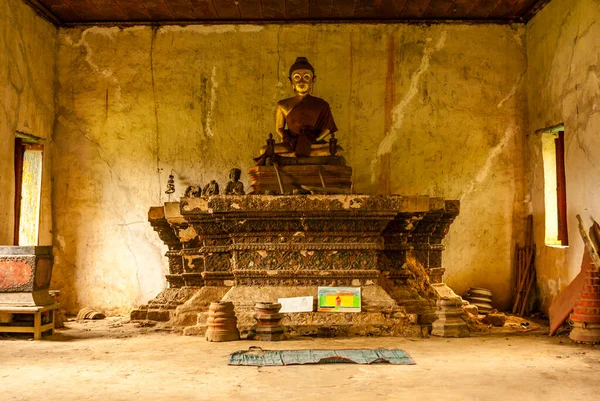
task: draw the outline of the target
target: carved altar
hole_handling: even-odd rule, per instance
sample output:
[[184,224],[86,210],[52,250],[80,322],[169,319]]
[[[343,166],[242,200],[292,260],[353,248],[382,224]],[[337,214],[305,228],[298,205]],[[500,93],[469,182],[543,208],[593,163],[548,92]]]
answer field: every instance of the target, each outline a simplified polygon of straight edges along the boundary
[[285,323],[294,332],[304,334],[318,334],[331,329],[337,334],[403,334],[420,332],[419,324],[429,323],[434,310],[435,296],[425,282],[440,282],[444,269],[442,265],[442,240],[459,211],[459,202],[424,196],[308,195],[277,196],[257,195],[248,196],[219,195],[210,197],[188,198],[149,209],[149,220],[169,250],[166,255],[169,260],[168,288],[147,305],[132,312],[132,319],[169,320],[174,327],[186,327],[186,334],[202,334],[208,306],[211,301],[221,300],[234,302],[242,331],[253,324],[252,314],[255,302],[274,301],[279,297],[315,295],[317,286],[362,286],[363,312],[358,314],[304,313],[289,314]]

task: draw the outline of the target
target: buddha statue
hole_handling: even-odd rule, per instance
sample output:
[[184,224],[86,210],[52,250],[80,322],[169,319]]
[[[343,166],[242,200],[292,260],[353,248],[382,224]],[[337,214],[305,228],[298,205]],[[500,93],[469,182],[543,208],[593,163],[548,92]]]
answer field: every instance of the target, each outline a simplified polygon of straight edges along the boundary
[[230,180],[227,184],[225,190],[225,195],[245,195],[243,182],[239,181],[241,175],[241,170],[237,168],[232,168],[229,175]]
[[258,157],[253,160],[257,163],[247,171],[251,182],[248,194],[304,194],[309,193],[328,194],[351,193],[352,187],[352,168],[346,164],[342,148],[337,145],[338,141],[335,137],[336,127],[329,104],[325,100],[311,95],[315,81],[315,70],[305,57],[298,57],[289,70],[289,80],[294,91],[294,96],[279,101],[276,106],[275,121],[275,130],[278,141],[270,134]]
[[[311,95],[316,78],[313,66],[309,63],[306,57],[298,57],[289,70],[289,79],[295,94],[293,97],[280,100],[276,107],[275,124],[276,132],[281,142],[270,146],[266,146],[261,149],[261,156],[268,150],[282,157],[342,156],[343,149],[337,145],[337,140],[332,138],[335,142],[333,155],[331,151],[331,144],[324,139],[337,131],[337,127],[335,123],[328,103],[324,100]],[[264,163],[264,156],[255,159],[258,164]]]

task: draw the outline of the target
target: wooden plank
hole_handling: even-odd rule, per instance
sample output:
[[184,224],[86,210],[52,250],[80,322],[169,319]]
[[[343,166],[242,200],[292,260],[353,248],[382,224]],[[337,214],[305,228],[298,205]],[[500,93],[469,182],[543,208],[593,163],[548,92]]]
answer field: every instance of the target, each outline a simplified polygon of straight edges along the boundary
[[38,2],[40,3],[47,8],[51,9],[53,7],[63,7],[67,6],[64,0],[42,0]]
[[382,6],[382,0],[359,0],[356,7],[354,17],[359,18],[374,18],[378,17],[380,10]]
[[578,221],[578,228],[583,241],[585,245],[585,249],[590,256],[592,265],[592,270],[597,271],[600,267],[600,256],[592,239],[585,230],[583,226],[583,222],[580,215],[577,213],[576,217]]
[[401,16],[407,18],[414,18],[419,19],[423,18],[423,14],[433,0],[424,0],[420,1],[414,0],[409,0],[406,4],[404,8],[401,13]]
[[214,6],[219,19],[224,20],[232,20],[241,18],[240,12],[237,6],[233,0],[213,0]]
[[561,245],[566,246],[568,245],[567,214],[566,187],[565,167],[564,138],[564,131],[560,131],[558,136],[555,140],[556,162],[557,200],[558,238],[561,242]]
[[138,0],[116,0],[116,2],[126,15],[128,20],[138,21],[145,20],[150,20],[150,15],[144,7],[142,7]]
[[355,10],[358,0],[335,0],[333,6],[331,14],[333,18],[353,18]]
[[590,230],[590,237],[596,249],[600,250],[600,226],[595,220]]
[[167,3],[173,14],[176,19],[188,20],[192,20],[196,17],[189,0],[167,0]]
[[527,22],[548,4],[551,0],[531,0],[531,5],[525,8],[519,9],[519,16],[521,21]]
[[190,0],[190,3],[195,14],[197,18],[206,20],[207,19],[216,19],[217,17],[216,11],[212,2],[212,0]]
[[309,16],[309,0],[285,0],[285,13],[287,19],[296,19],[294,20],[302,19],[306,20]]
[[44,312],[56,309],[61,305],[58,303],[53,304],[44,306],[24,306],[4,305],[0,305],[0,312],[3,312],[19,314],[30,314],[38,312]]
[[452,9],[447,13],[450,15],[455,15],[462,16],[459,18],[465,18],[464,16],[468,15],[469,12],[477,5],[480,0],[456,0],[456,1]]
[[13,245],[19,245],[20,218],[21,206],[22,185],[23,167],[23,161],[25,149],[21,138],[16,138],[15,141],[14,157],[15,187],[14,217],[13,236]]
[[109,21],[128,20],[128,16],[115,0],[87,0],[96,7],[100,13],[102,21]]
[[261,0],[262,8],[262,15],[265,20],[284,20],[285,18],[284,2],[277,0]]
[[530,9],[537,2],[539,1],[535,0],[517,0],[511,7],[511,8],[510,12],[516,16],[520,16],[522,17],[524,13]]
[[476,6],[472,8],[468,14],[470,18],[479,19],[483,19],[487,18],[490,13],[497,7],[499,1],[505,1],[503,0],[486,0],[484,1],[480,1]]
[[261,6],[260,1],[252,0],[238,0],[238,6],[240,10],[241,18],[244,20],[258,20],[262,19]]
[[552,336],[569,316],[577,302],[580,292],[585,284],[585,276],[591,268],[591,258],[588,252],[584,250],[581,266],[581,270],[575,278],[554,300],[549,309],[550,331],[550,336]]
[[95,6],[86,0],[65,0],[65,3],[74,11],[84,20],[89,21],[95,21],[102,20],[102,15]]
[[0,326],[0,332],[3,333],[34,333],[35,330],[33,326]]
[[517,17],[511,15],[511,9],[513,8],[513,4],[510,2],[505,0],[503,1],[498,1],[495,7],[488,13],[488,18],[498,20],[517,19]]
[[449,12],[454,5],[454,0],[433,0],[423,14],[423,18],[430,19],[445,19],[452,18],[453,13]]
[[41,330],[41,312],[35,312],[34,315],[34,340],[40,340],[42,335]]
[[400,15],[402,10],[406,4],[408,0],[383,0],[381,7],[381,9],[379,14],[380,18],[387,19],[396,19],[400,18]]
[[309,6],[309,18],[314,19],[327,19],[331,17],[332,9],[333,11],[334,0],[321,0],[317,1],[310,1]]
[[163,0],[158,1],[156,0],[138,0],[141,5],[145,8],[149,15],[151,19],[156,20],[173,20],[173,15],[171,11]]

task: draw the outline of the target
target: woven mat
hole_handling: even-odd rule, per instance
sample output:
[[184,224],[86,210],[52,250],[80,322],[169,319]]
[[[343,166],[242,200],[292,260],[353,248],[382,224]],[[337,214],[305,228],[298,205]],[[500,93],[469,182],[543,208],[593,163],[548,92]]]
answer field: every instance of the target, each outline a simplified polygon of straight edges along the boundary
[[355,349],[321,350],[312,349],[306,350],[264,350],[258,347],[251,347],[247,350],[234,351],[230,356],[229,365],[240,366],[279,366],[313,364],[344,363],[368,364],[415,365],[415,361],[404,351],[399,349]]

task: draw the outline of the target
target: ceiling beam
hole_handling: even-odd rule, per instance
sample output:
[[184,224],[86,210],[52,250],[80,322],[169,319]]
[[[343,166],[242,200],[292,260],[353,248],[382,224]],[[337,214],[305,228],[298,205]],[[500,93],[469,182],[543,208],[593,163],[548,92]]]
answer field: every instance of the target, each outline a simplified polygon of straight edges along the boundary
[[46,7],[37,0],[23,0],[25,4],[29,5],[35,11],[43,18],[54,24],[56,26],[61,26],[62,22],[57,16]]

